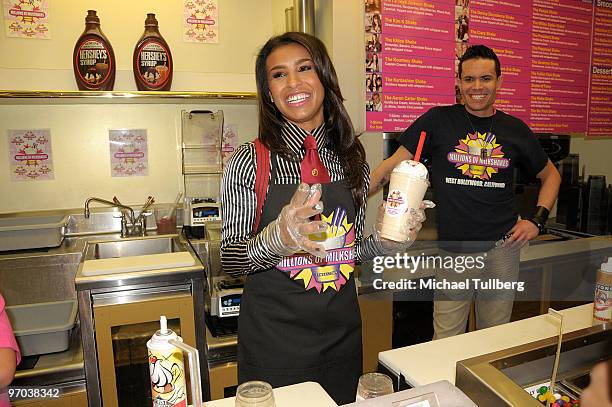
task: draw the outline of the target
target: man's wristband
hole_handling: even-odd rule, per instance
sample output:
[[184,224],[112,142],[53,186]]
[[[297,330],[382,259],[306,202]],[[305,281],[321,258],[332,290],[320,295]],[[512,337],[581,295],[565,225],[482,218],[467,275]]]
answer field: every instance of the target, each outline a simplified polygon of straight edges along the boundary
[[533,223],[539,230],[541,232],[543,231],[547,220],[549,215],[549,210],[546,208],[542,206],[538,206],[533,216],[527,220]]
[[534,219],[532,218],[528,218],[530,219],[525,219],[528,221],[532,223],[538,228],[539,232],[542,232],[544,229],[544,224],[538,222]]

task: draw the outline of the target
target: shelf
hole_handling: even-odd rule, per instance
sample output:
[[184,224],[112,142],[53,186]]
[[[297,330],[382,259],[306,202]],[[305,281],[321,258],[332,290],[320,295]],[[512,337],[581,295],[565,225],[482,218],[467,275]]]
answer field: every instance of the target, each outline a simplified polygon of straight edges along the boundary
[[256,93],[244,92],[214,92],[148,91],[27,91],[0,90],[0,105],[31,104],[109,104],[124,104],[128,103],[141,104],[211,103],[233,104],[237,103],[242,104],[255,104],[257,99]]
[[209,170],[203,169],[205,170],[199,170],[183,169],[183,175],[190,176],[210,175],[220,175],[224,174],[222,169],[212,170],[213,169]]

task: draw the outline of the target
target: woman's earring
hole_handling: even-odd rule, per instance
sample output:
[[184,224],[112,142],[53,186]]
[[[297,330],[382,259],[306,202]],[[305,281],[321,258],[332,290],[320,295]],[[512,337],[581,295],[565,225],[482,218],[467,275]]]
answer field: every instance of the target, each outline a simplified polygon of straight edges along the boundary
[[273,104],[274,102],[274,100],[271,93],[269,93],[270,100]]

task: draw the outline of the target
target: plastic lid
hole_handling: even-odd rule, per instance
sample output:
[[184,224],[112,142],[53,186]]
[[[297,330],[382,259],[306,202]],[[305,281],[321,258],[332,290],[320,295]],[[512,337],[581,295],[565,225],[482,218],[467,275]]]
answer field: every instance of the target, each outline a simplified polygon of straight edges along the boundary
[[155,17],[155,14],[153,13],[148,13],[145,22],[145,27],[148,26],[152,26],[156,27],[158,26],[158,22]]
[[100,24],[100,21],[98,16],[96,10],[88,10],[88,13],[85,20],[87,24],[88,23],[91,23]]
[[608,257],[608,259],[606,263],[602,263],[601,268],[601,270],[607,273],[612,273],[612,257]]

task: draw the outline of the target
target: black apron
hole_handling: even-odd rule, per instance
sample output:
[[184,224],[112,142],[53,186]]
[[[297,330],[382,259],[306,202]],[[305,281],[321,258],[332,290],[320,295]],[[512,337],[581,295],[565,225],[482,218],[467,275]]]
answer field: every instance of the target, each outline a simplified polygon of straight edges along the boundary
[[[354,402],[358,380],[362,372],[361,320],[353,274],[354,267],[355,207],[350,190],[343,180],[323,185],[322,199],[325,206],[321,218],[332,226],[325,243],[327,254],[326,259],[317,259],[307,253],[301,253],[283,258],[277,267],[247,276],[242,298],[238,324],[238,381],[263,380],[276,387],[308,381],[318,382],[338,405]],[[278,217],[282,208],[288,204],[298,185],[274,185],[276,174],[276,158],[272,156],[270,186],[263,210],[258,232]]]

